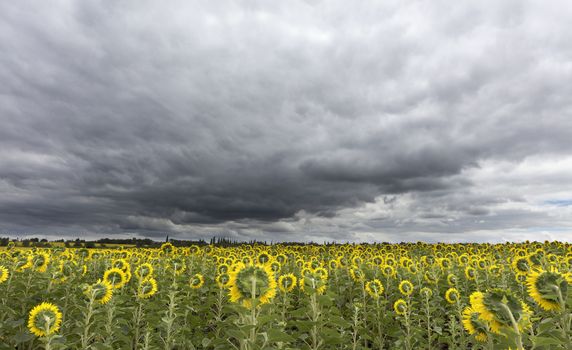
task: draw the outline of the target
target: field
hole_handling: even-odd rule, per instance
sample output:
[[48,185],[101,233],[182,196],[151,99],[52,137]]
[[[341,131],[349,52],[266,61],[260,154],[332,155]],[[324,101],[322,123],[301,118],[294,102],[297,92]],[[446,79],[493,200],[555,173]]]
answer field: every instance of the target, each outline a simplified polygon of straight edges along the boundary
[[44,248],[23,248],[12,245],[0,253],[0,349],[328,349],[571,349],[572,297],[568,290],[571,282],[572,245],[556,242],[541,243],[461,244],[285,245],[196,246],[179,249],[166,242],[160,249],[116,247],[104,249]]

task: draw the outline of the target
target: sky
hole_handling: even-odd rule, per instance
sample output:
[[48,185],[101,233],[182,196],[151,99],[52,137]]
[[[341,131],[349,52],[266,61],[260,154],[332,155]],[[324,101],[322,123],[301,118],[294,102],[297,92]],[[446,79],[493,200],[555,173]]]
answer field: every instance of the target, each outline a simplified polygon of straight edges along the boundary
[[135,237],[191,239],[224,237],[236,240],[374,242],[495,242],[533,240],[572,240],[572,4],[568,1],[481,0],[469,1],[253,1],[115,1],[18,1],[0,1],[0,236],[62,238]]

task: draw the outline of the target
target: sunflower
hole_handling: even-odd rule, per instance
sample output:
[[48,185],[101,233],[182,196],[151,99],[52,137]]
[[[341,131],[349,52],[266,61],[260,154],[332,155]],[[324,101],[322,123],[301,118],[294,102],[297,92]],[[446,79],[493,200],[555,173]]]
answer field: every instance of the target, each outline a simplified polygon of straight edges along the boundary
[[518,256],[513,259],[512,264],[511,264],[514,271],[518,274],[527,274],[530,270],[530,266],[528,256]]
[[485,270],[487,268],[488,264],[487,260],[483,258],[481,258],[476,261],[476,267],[480,270]]
[[162,244],[160,248],[160,249],[165,255],[169,255],[171,253],[175,250],[175,247],[169,242],[165,242],[167,243]]
[[551,272],[540,270],[533,270],[528,276],[527,280],[528,292],[529,294],[541,308],[547,311],[559,311],[561,308],[560,301],[560,297],[563,304],[567,297],[568,282],[565,276],[556,270]]
[[62,314],[56,305],[47,302],[43,302],[32,309],[29,314],[28,325],[29,330],[35,335],[39,337],[48,336],[58,331],[61,325],[63,315]]
[[419,293],[423,296],[427,298],[431,298],[433,294],[433,292],[430,288],[426,287],[421,288],[421,289]]
[[408,280],[404,280],[400,282],[399,287],[399,291],[405,296],[410,296],[413,292],[414,288],[413,284],[409,281]]
[[313,271],[308,271],[307,273],[303,274],[299,281],[299,285],[301,290],[306,292],[310,292],[314,291],[319,294],[323,294],[326,289],[327,276],[319,274]]
[[383,284],[378,279],[374,279],[370,281],[368,281],[365,285],[365,289],[368,294],[375,299],[379,298],[380,295],[383,294],[384,290]]
[[375,265],[379,266],[383,264],[384,260],[383,256],[379,255],[375,255],[372,260]]
[[275,259],[277,261],[282,265],[283,265],[288,261],[288,257],[284,254],[278,254]]
[[271,261],[272,260],[272,256],[266,251],[263,251],[259,253],[256,258],[256,263],[261,264],[265,264]]
[[270,262],[270,266],[273,271],[273,272],[278,273],[281,269],[281,265],[278,261],[274,260]]
[[260,304],[264,304],[269,302],[276,294],[276,290],[277,284],[275,280],[273,272],[268,265],[252,265],[248,266],[244,266],[235,272],[231,273],[229,282],[230,288],[230,302],[242,302],[245,307],[250,307],[253,300]]
[[470,305],[463,310],[462,317],[462,322],[465,329],[470,335],[474,335],[476,340],[482,342],[486,342],[488,338],[487,333],[487,328],[486,323],[479,319],[479,313],[474,310]]
[[39,272],[45,272],[47,269],[48,265],[50,261],[50,256],[48,253],[44,252],[39,252],[32,257],[32,263],[33,269]]
[[385,260],[385,265],[395,267],[396,263],[397,264],[395,259],[391,256],[387,256]]
[[489,322],[491,331],[498,334],[502,333],[502,327],[512,328],[512,317],[516,321],[519,328],[523,328],[529,322],[530,311],[526,304],[516,298],[508,291],[500,289],[494,289],[484,293],[476,292],[472,294],[470,298],[472,308],[479,313],[479,319]]
[[500,277],[502,272],[501,266],[494,264],[490,266],[488,270],[490,274],[496,277]]
[[431,271],[426,271],[424,274],[424,279],[427,283],[432,284],[437,284],[438,280],[437,276]]
[[113,261],[112,266],[112,268],[119,268],[124,271],[126,271],[130,269],[130,265],[125,259],[121,258]]
[[406,313],[407,309],[407,305],[406,301],[402,299],[398,299],[394,304],[393,307],[395,312],[399,315],[403,315]]
[[103,304],[107,303],[111,300],[113,293],[113,286],[108,282],[100,279],[94,284],[88,287],[84,294],[89,296],[93,294],[94,301],[100,302],[98,303]]
[[364,281],[365,277],[365,275],[363,271],[358,267],[357,266],[353,266],[350,270],[350,275],[353,281],[358,282]]
[[413,260],[407,257],[401,257],[399,261],[399,265],[403,268],[408,268],[412,263],[413,265]]
[[172,269],[175,274],[178,275],[182,274],[186,269],[186,267],[185,262],[183,258],[179,256],[177,256],[171,259],[170,259],[168,267],[170,269]]
[[448,303],[453,304],[459,301],[460,297],[460,295],[459,291],[455,288],[449,288],[446,292],[445,294],[445,298]]
[[284,293],[291,292],[295,287],[297,283],[297,279],[295,275],[291,273],[289,274],[283,275],[279,277],[278,282],[278,286],[280,290]]
[[381,268],[382,274],[386,277],[395,277],[396,273],[394,267],[390,265],[386,265]]
[[203,275],[199,273],[198,273],[194,275],[193,275],[190,280],[189,283],[191,288],[194,289],[200,289],[204,284],[205,280]]
[[219,287],[219,288],[223,289],[227,287],[230,280],[230,275],[227,273],[220,273],[215,279],[216,282]]
[[458,280],[456,275],[451,273],[447,275],[447,282],[449,286],[456,286]]
[[135,275],[140,279],[145,279],[153,275],[154,270],[153,266],[149,263],[144,263],[140,265],[139,265],[135,271]]
[[77,272],[78,268],[78,266],[76,262],[71,260],[62,260],[59,264],[59,270],[56,276],[60,278],[60,282],[62,282],[72,277]]
[[470,266],[467,266],[465,269],[465,276],[467,280],[475,280],[476,278],[477,273],[474,267]]
[[141,281],[137,289],[137,297],[141,299],[144,299],[149,298],[155,294],[156,294],[157,290],[158,290],[156,281],[154,278],[150,277]]
[[448,258],[440,258],[442,259],[438,259],[439,267],[440,265],[441,269],[446,270],[450,268],[451,266],[451,260]]
[[9,271],[5,266],[1,265],[0,265],[0,284],[4,282],[8,279],[9,275]]
[[516,273],[515,276],[515,281],[520,284],[525,284],[527,280],[528,276],[527,274],[522,274]]
[[103,278],[103,280],[111,285],[116,289],[118,289],[122,287],[127,283],[128,279],[127,274],[122,270],[118,268],[112,268],[110,269],[105,271]]
[[413,263],[411,264],[407,267],[407,269],[410,273],[415,275],[416,273],[417,275],[418,269],[417,264]]
[[218,264],[217,271],[219,274],[223,274],[228,273],[228,272],[230,268],[228,264],[224,263],[223,263],[219,265]]

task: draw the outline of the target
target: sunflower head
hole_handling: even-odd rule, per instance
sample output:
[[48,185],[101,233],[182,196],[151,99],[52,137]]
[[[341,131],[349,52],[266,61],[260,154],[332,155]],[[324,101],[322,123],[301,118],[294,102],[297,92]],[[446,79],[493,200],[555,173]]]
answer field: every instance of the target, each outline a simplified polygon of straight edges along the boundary
[[455,288],[449,288],[446,292],[445,294],[445,298],[448,303],[452,304],[457,303],[460,299],[460,295],[459,291]]
[[432,284],[437,284],[438,280],[438,277],[431,271],[429,270],[424,273],[424,279],[427,283]]
[[528,276],[527,274],[515,273],[515,281],[520,284],[525,284],[528,278]]
[[186,270],[186,266],[185,261],[182,256],[176,256],[173,258],[168,260],[168,268],[173,270],[173,271],[176,275],[180,275],[181,274]]
[[112,285],[106,281],[99,279],[95,284],[91,285],[86,288],[85,293],[89,298],[93,296],[93,300],[101,304],[106,304],[111,300],[113,293],[113,289],[114,289]]
[[205,281],[204,277],[202,274],[198,273],[192,276],[189,281],[189,284],[192,289],[199,289],[204,285]]
[[128,277],[126,273],[122,270],[118,268],[112,268],[104,272],[103,280],[111,285],[115,288],[118,289],[124,286],[128,281]]
[[415,263],[411,263],[413,264],[408,265],[407,269],[410,273],[414,275],[418,273],[419,269]]
[[470,266],[467,266],[465,269],[465,276],[467,280],[475,280],[477,275],[477,272],[474,267]]
[[530,269],[530,265],[528,257],[524,256],[518,256],[513,259],[512,263],[512,267],[516,274],[524,274],[528,273]]
[[169,242],[165,242],[167,243],[162,244],[160,248],[163,254],[168,255],[170,254],[174,251],[175,247]]
[[33,256],[32,259],[32,265],[33,269],[39,272],[45,272],[47,269],[48,265],[50,261],[50,256],[48,253],[44,252],[39,252]]
[[488,269],[489,273],[494,276],[496,277],[500,277],[502,270],[500,266],[495,264],[492,264]]
[[130,265],[124,258],[120,258],[113,261],[112,266],[114,268],[118,268],[124,271],[126,271],[130,269]]
[[154,270],[152,265],[148,263],[144,263],[140,265],[139,265],[135,271],[135,275],[140,279],[144,279],[148,278],[152,276]]
[[230,275],[227,273],[220,273],[215,279],[216,283],[219,287],[219,288],[223,289],[227,287],[230,280]]
[[350,275],[353,281],[354,280],[356,282],[360,282],[365,280],[365,274],[363,271],[363,270],[356,266],[353,266],[350,270]]
[[455,286],[457,283],[458,279],[456,275],[451,273],[447,275],[447,282],[449,286]]
[[39,337],[48,336],[58,331],[61,325],[62,319],[62,314],[56,305],[49,303],[43,302],[32,309],[29,314],[28,325],[29,330],[35,335]]
[[528,292],[529,294],[541,308],[547,311],[559,311],[561,308],[561,303],[563,304],[567,297],[568,283],[566,276],[560,273],[556,270],[551,271],[535,270],[528,275],[527,282]]
[[316,271],[308,271],[307,273],[303,274],[299,281],[300,289],[306,293],[311,294],[315,293],[319,294],[323,294],[325,292],[327,284],[327,275],[323,275],[315,272]]
[[257,255],[256,259],[256,263],[261,264],[265,264],[271,261],[272,258],[270,254],[266,251],[263,251]]
[[414,289],[414,287],[412,283],[408,280],[402,280],[399,285],[399,292],[405,296],[409,296],[413,293]]
[[295,275],[290,273],[290,274],[280,276],[278,280],[278,286],[281,292],[286,293],[291,292],[295,287],[297,283],[297,279]]
[[403,315],[407,312],[408,306],[406,301],[402,299],[398,299],[394,304],[393,307],[395,312],[399,315]]
[[229,272],[229,265],[225,263],[220,263],[222,264],[218,265],[217,270],[219,274],[225,274]]
[[373,298],[376,299],[380,297],[383,294],[384,290],[383,284],[378,279],[374,279],[370,281],[368,281],[365,285],[365,289],[368,294]]
[[390,265],[384,265],[381,270],[383,275],[386,277],[395,277],[396,273],[394,267]]
[[0,266],[0,284],[1,284],[7,280],[9,276],[9,271],[5,266],[1,265]]
[[479,313],[472,308],[473,307],[467,306],[463,311],[462,318],[462,322],[465,329],[470,335],[474,335],[476,340],[482,342],[486,342],[488,338],[487,331],[487,326],[485,322],[479,318]]
[[476,263],[476,267],[480,270],[485,270],[487,268],[488,264],[487,260],[483,258],[479,259],[478,259]]
[[440,267],[444,270],[446,270],[450,268],[451,266],[451,260],[448,258],[442,258],[438,260],[439,264]]
[[433,294],[433,292],[430,288],[426,287],[422,287],[424,288],[421,288],[420,293],[419,291],[420,295],[421,295],[426,298],[431,298]]
[[471,305],[474,310],[479,313],[479,318],[488,322],[491,329],[494,333],[501,333],[503,327],[512,327],[511,319],[511,315],[520,327],[525,325],[529,318],[529,310],[524,303],[519,300],[508,291],[501,289],[494,289],[484,293],[475,292],[471,296]]
[[230,300],[233,302],[242,302],[245,307],[250,307],[253,300],[257,305],[268,303],[276,294],[276,289],[277,285],[273,273],[269,265],[251,265],[249,266],[244,266],[232,273],[229,283],[230,287]]
[[137,289],[137,297],[141,299],[145,299],[149,298],[155,294],[156,294],[158,290],[156,280],[151,277],[140,281],[139,285]]

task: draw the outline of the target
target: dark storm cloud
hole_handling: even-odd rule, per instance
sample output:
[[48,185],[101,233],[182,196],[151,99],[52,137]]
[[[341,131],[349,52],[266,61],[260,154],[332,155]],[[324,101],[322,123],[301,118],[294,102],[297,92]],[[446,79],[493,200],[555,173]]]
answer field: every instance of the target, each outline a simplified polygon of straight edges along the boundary
[[[474,218],[502,217],[497,227],[511,227],[532,209],[498,209],[504,203],[519,203],[508,179],[496,194],[481,188],[482,174],[487,174],[486,161],[508,162],[515,166],[530,157],[546,155],[561,160],[571,153],[572,37],[566,26],[572,16],[571,7],[563,1],[556,12],[532,2],[410,3],[396,2],[348,4],[343,2],[293,2],[281,4],[264,2],[181,2],[167,6],[145,1],[41,3],[23,1],[0,4],[0,231],[47,233],[80,230],[96,233],[134,232],[150,236],[166,231],[186,236],[223,234],[237,238],[316,239],[320,237],[342,239],[371,239],[379,232],[445,232],[481,229]],[[562,182],[546,179],[548,185],[528,189],[530,194],[542,193],[549,197]],[[374,205],[379,213],[359,216],[365,204]],[[543,214],[538,214],[534,225],[541,225]]]

